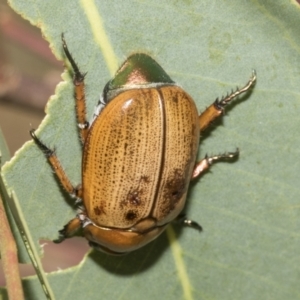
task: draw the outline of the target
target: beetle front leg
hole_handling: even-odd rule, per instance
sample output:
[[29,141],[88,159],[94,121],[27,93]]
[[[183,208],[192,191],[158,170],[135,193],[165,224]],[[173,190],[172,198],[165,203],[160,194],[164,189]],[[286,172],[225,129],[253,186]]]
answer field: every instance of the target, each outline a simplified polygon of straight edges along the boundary
[[211,156],[210,157],[206,155],[204,159],[203,159],[197,163],[196,164],[194,169],[192,175],[191,179],[194,179],[200,176],[211,167],[212,164],[219,161],[231,159],[235,159],[238,157],[239,153],[239,149],[235,149],[237,150],[234,152],[230,152],[222,154]]
[[48,161],[52,167],[55,173],[63,187],[72,197],[81,198],[82,192],[81,186],[80,188],[78,188],[74,187],[65,173],[54,151],[50,149],[44,144],[39,140],[35,134],[35,130],[30,130],[30,134],[36,144],[42,151],[45,155]]
[[250,89],[254,84],[256,80],[256,74],[254,70],[253,71],[252,76],[248,82],[243,88],[239,89],[238,87],[234,93],[233,91],[228,95],[220,100],[217,98],[214,103],[207,108],[204,112],[200,114],[199,118],[200,132],[202,132],[216,119],[223,114],[225,107],[235,98],[241,94],[244,93]]
[[84,144],[88,131],[89,123],[86,118],[86,107],[85,90],[85,86],[84,79],[86,74],[81,73],[78,67],[69,51],[63,34],[62,35],[62,40],[64,52],[72,67],[74,72],[73,82],[75,87],[76,112],[78,125],[80,132],[81,140],[82,144]]

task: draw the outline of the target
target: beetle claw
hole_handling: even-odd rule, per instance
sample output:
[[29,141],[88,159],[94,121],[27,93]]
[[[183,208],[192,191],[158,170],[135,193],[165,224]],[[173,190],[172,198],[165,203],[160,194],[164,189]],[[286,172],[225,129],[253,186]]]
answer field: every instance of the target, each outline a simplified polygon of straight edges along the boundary
[[59,230],[58,233],[59,233],[59,237],[57,239],[53,240],[53,242],[58,244],[59,243],[60,243],[66,239],[67,235],[67,230],[68,224],[64,226],[63,229]]
[[54,154],[54,150],[49,149],[36,135],[35,133],[35,129],[31,129],[30,132],[30,134],[35,143],[41,150],[43,152],[47,158],[53,155]]
[[195,229],[201,232],[202,230],[203,232],[203,230],[202,226],[195,221],[188,219],[185,214],[180,214],[175,220],[180,223],[184,225],[185,226],[187,226]]
[[61,231],[65,231],[64,230],[60,230],[59,233],[59,237],[56,239],[52,241],[57,244],[58,244],[65,240],[65,235],[61,233],[63,232]]
[[215,102],[216,107],[221,110],[223,110],[228,103],[241,94],[246,92],[255,84],[256,78],[256,73],[253,69],[251,77],[245,86],[241,88],[237,87],[236,91],[231,90],[231,93],[226,95],[226,96],[221,98],[221,100],[218,100],[218,98]]
[[235,152],[224,152],[226,153],[211,156],[207,156],[207,155],[204,157],[206,158],[210,166],[213,162],[215,162],[223,160],[234,159],[238,158],[239,154],[239,147],[238,149],[237,147]]

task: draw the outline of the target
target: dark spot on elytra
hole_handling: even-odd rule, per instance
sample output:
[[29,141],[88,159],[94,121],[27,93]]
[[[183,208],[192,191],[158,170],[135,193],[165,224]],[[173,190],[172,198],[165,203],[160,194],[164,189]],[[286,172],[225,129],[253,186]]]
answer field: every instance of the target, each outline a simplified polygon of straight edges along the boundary
[[175,169],[174,172],[173,176],[167,181],[167,187],[172,196],[178,198],[176,197],[181,197],[182,193],[183,194],[185,186],[185,178],[181,171],[179,169]]
[[174,103],[175,102],[177,105],[178,101],[178,94],[176,93],[170,93],[170,97]]
[[137,218],[137,213],[134,211],[128,211],[126,214],[125,218],[127,219],[125,220],[131,221]]
[[98,216],[104,213],[105,213],[103,207],[99,206],[95,206],[94,209],[94,213]]
[[180,191],[178,190],[174,191],[173,190],[172,195],[175,199],[176,198],[180,195]]
[[149,176],[145,175],[143,175],[142,177],[141,175],[141,180],[145,182],[145,183],[149,183],[150,181],[150,180]]
[[141,204],[141,201],[139,197],[139,191],[136,191],[128,193],[127,197],[127,201],[132,205],[137,206]]
[[181,169],[175,169],[172,175],[168,179],[165,186],[164,195],[165,200],[166,198],[165,204],[166,204],[163,208],[163,214],[167,215],[168,214],[177,207],[176,206],[176,205],[179,201],[186,190],[186,180],[184,174],[179,170]]
[[127,196],[124,200],[120,202],[120,206],[121,208],[131,206],[137,206],[141,205],[142,202],[140,198],[140,194],[143,192],[140,190],[136,190],[134,191],[130,191],[127,195]]

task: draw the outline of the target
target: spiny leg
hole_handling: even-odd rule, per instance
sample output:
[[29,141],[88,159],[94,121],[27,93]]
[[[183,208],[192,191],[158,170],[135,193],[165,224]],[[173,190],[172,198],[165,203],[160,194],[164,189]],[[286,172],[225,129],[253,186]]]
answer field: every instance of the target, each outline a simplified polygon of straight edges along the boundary
[[[208,170],[212,164],[219,161],[231,159],[235,159],[238,157],[239,153],[239,149],[235,149],[237,150],[234,152],[230,152],[217,155],[211,156],[210,157],[206,155],[204,159],[203,159],[197,163],[192,174],[191,180],[192,179],[194,179],[198,177]],[[188,219],[185,214],[181,214],[174,220],[184,225],[195,229],[201,232],[203,230],[200,224],[199,224],[195,221]]]
[[[223,114],[224,108],[235,98],[239,95],[247,91],[255,82],[256,78],[256,74],[254,70],[253,71],[252,76],[248,82],[244,87],[233,92],[220,100],[218,99],[202,113],[199,117],[200,132],[202,132],[208,127],[210,123]],[[191,180],[198,177],[208,170],[213,163],[224,160],[231,159],[236,159],[239,154],[239,148],[234,152],[230,152],[218,155],[211,156],[207,156],[196,164],[192,174]],[[188,219],[183,213],[176,218],[176,221],[181,223],[184,225],[191,227],[200,231],[202,231],[202,226],[195,221]]]
[[[36,144],[42,151],[50,164],[63,187],[71,196],[78,199],[82,197],[82,188],[74,187],[65,173],[54,151],[50,149],[44,144],[39,140],[35,134],[35,130],[30,130],[30,134]],[[63,241],[66,238],[74,234],[81,226],[81,220],[77,217],[70,221],[67,225],[65,225],[63,229],[59,231],[59,238],[53,241],[59,243]]]
[[52,167],[55,173],[63,187],[72,197],[81,198],[82,192],[81,188],[78,188],[74,187],[65,173],[54,151],[50,149],[44,144],[38,138],[35,134],[35,130],[33,128],[30,132],[30,134],[36,144],[42,151],[46,157],[48,161]]
[[[204,131],[212,121],[221,116],[225,108],[234,98],[250,89],[251,85],[252,87],[256,80],[256,74],[254,69],[252,75],[248,83],[244,87],[233,92],[220,100],[218,99],[202,113],[199,117],[200,132]],[[239,154],[238,148],[235,152],[231,152],[213,156],[209,157],[206,154],[205,158],[198,162],[195,166],[191,179],[195,179],[208,170],[213,163],[218,161],[237,158]]]
[[231,159],[229,160],[235,159],[238,157],[239,153],[239,149],[237,148],[235,152],[230,152],[217,155],[211,156],[206,155],[204,159],[203,159],[197,163],[196,164],[194,169],[192,175],[191,179],[194,179],[200,176],[201,175],[210,168],[213,163],[221,161]]
[[255,70],[253,70],[252,75],[250,79],[246,85],[242,88],[241,89],[237,88],[237,89],[234,93],[233,91],[228,95],[226,97],[222,97],[220,100],[217,98],[214,103],[207,108],[204,112],[200,114],[199,118],[200,132],[203,132],[211,123],[213,121],[223,114],[224,110],[225,107],[235,98],[239,95],[246,92],[247,91],[253,86],[256,80],[256,74]]
[[64,51],[66,56],[70,63],[73,69],[74,73],[73,81],[75,88],[75,92],[76,110],[78,126],[80,131],[81,140],[83,144],[84,144],[88,131],[89,123],[86,118],[86,107],[85,90],[85,86],[84,79],[86,74],[81,73],[78,67],[69,51],[63,34],[62,33],[61,39],[62,37],[62,42]]

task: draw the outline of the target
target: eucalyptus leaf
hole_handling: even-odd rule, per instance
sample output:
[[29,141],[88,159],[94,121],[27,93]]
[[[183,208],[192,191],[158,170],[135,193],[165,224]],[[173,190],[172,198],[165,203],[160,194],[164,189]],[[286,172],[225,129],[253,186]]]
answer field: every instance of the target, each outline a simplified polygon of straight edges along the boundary
[[[238,146],[241,151],[239,160],[232,164],[219,163],[199,181],[191,186],[186,211],[187,215],[201,224],[204,230],[201,234],[191,229],[181,229],[176,226],[145,247],[124,257],[113,257],[92,251],[79,266],[50,274],[48,278],[57,299],[223,299],[300,299],[299,281],[300,217],[299,165],[300,155],[300,95],[299,91],[300,67],[300,12],[298,2],[278,0],[238,1],[158,1],[154,0],[94,1],[48,1],[38,0],[32,1],[10,0],[12,7],[42,30],[43,35],[59,60],[64,59],[60,36],[63,31],[69,48],[82,72],[86,72],[86,92],[90,117],[106,82],[111,78],[118,65],[133,51],[143,51],[153,56],[173,79],[181,85],[195,100],[200,112],[211,104],[215,99],[246,83],[253,69],[257,70],[258,81],[251,94],[241,98],[229,108],[222,121],[201,140],[199,156],[234,150]],[[37,245],[40,238],[56,239],[58,230],[76,214],[73,203],[59,185],[43,155],[32,142],[28,142],[4,169],[6,184],[16,193],[33,239]],[[54,148],[64,168],[74,185],[80,183],[81,148],[76,125],[71,74],[66,71],[62,76],[64,81],[57,88],[46,109],[47,115],[36,133],[49,147]],[[42,299],[34,284],[27,292],[31,299]]]

